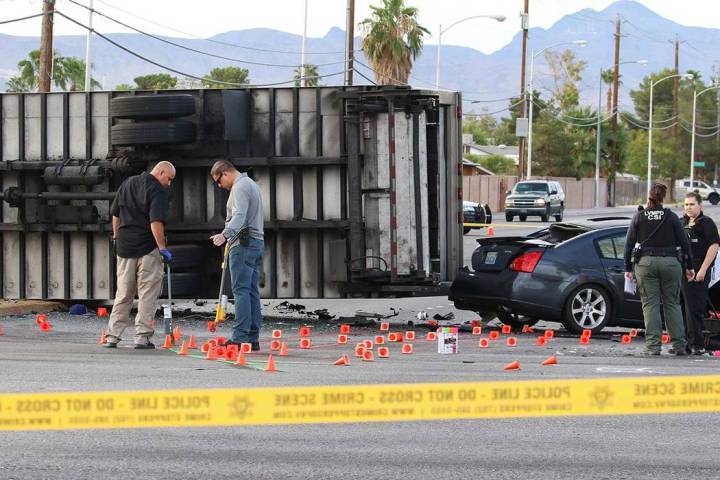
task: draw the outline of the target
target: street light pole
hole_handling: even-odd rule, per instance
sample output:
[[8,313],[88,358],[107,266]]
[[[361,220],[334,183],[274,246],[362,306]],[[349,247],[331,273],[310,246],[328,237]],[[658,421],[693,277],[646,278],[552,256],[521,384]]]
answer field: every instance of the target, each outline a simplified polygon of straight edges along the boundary
[[678,77],[683,77],[687,79],[692,79],[695,77],[691,74],[674,74],[662,78],[650,84],[649,112],[648,121],[648,155],[647,178],[647,196],[650,192],[652,179],[652,144],[653,122],[653,96],[654,86],[667,79]]
[[696,123],[696,113],[697,97],[706,92],[710,90],[716,89],[720,89],[720,85],[714,85],[703,90],[699,92],[695,91],[693,97],[692,120],[691,146],[690,161],[690,188],[692,189],[694,185],[694,174],[695,152]]
[[602,73],[602,68],[600,68],[599,77],[599,85],[598,100],[597,115],[596,138],[596,147],[595,170],[595,208],[599,208],[600,174],[600,155],[601,133],[601,118],[603,86]]
[[301,50],[301,55],[300,78],[300,86],[303,87],[307,86],[306,77],[306,71],[305,48],[307,32],[307,26],[308,0],[305,0],[304,5],[304,26],[302,39]]
[[525,92],[526,100],[529,98],[528,127],[528,151],[526,173],[526,177],[530,178],[531,174],[532,154],[532,142],[533,120],[534,111],[533,92],[534,59],[542,53],[547,50],[554,47],[571,44],[583,47],[587,45],[587,41],[583,40],[573,40],[575,41],[564,42],[560,42],[543,48],[536,53],[532,49],[531,54],[531,58],[528,87]]
[[440,53],[442,41],[442,34],[458,24],[472,19],[481,18],[489,18],[501,22],[505,21],[506,17],[502,15],[477,15],[460,19],[443,30],[442,24],[439,25],[438,32],[438,40],[436,58],[435,91],[439,90],[440,76]]
[[91,78],[91,41],[92,33],[93,11],[93,0],[89,0],[89,13],[88,28],[86,40],[85,69],[85,78],[84,80],[85,84],[85,91],[92,91]]

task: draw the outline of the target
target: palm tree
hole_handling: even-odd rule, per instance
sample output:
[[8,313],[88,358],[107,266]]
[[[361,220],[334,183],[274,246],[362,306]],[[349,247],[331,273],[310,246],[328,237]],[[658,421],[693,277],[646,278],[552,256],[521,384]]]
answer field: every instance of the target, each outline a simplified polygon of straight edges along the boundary
[[[611,113],[612,107],[613,86],[614,76],[614,69],[611,68],[607,69],[601,69],[601,76],[603,83],[608,86],[607,93],[607,106],[606,108],[608,113]],[[618,74],[618,79],[623,75]],[[623,84],[619,79],[618,84]]]
[[406,84],[414,60],[421,51],[423,44],[423,35],[430,32],[417,23],[418,10],[414,7],[406,7],[403,0],[383,0],[383,7],[370,6],[372,12],[371,16],[360,23],[363,30],[362,48],[374,70],[375,81],[379,84],[392,84],[399,85]]
[[[85,61],[76,57],[61,57],[58,62],[61,66],[62,70],[62,75],[56,82],[56,83],[60,89],[70,91],[85,91]],[[93,88],[97,88],[101,87],[101,84],[91,77],[91,84]]]
[[[318,67],[313,64],[305,64],[304,68],[305,86],[315,87],[319,85],[319,78]],[[300,86],[302,78],[302,67],[297,67],[294,71],[294,80],[295,86]]]

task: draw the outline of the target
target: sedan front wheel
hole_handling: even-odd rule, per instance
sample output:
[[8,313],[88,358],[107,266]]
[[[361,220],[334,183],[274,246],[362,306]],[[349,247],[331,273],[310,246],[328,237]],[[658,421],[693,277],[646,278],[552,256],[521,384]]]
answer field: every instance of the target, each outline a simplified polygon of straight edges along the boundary
[[588,329],[595,333],[601,331],[608,323],[611,317],[611,302],[609,297],[602,288],[595,285],[584,285],[574,290],[568,298],[564,312],[563,323],[568,330],[580,334],[583,330]]

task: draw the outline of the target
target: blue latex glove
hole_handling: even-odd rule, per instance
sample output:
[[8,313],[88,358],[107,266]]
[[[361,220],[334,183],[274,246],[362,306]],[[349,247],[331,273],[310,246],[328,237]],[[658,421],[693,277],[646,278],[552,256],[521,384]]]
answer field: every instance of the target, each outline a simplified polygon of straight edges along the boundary
[[160,249],[160,252],[163,258],[164,262],[168,263],[172,261],[172,253],[166,248],[162,249]]

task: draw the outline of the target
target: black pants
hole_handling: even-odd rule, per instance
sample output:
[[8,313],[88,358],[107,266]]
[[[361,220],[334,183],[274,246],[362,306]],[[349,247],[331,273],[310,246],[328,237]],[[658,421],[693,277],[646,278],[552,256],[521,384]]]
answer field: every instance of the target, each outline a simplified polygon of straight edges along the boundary
[[703,332],[704,324],[704,320],[707,314],[708,297],[709,291],[708,287],[710,276],[709,271],[703,282],[691,282],[683,281],[683,290],[685,305],[685,318],[687,337],[689,346],[700,347],[704,347],[704,337]]

